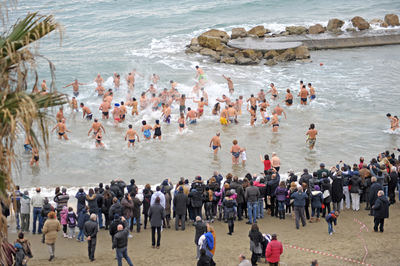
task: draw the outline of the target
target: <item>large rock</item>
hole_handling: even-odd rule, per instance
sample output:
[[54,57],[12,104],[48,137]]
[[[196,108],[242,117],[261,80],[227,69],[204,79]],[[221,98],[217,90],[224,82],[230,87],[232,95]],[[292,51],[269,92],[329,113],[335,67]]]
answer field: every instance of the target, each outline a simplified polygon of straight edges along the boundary
[[253,35],[258,37],[262,37],[266,34],[267,30],[263,27],[265,26],[259,25],[261,26],[257,26],[251,29],[247,32],[248,34],[249,35]]
[[205,32],[200,35],[201,36],[206,36],[213,37],[221,39],[221,42],[226,44],[228,42],[230,38],[228,34],[224,31],[213,29],[210,30]]
[[217,37],[207,36],[209,35],[203,35],[203,34],[199,36],[198,39],[199,44],[203,47],[213,49],[211,50],[216,50],[217,48],[222,46],[221,39]]
[[306,28],[302,26],[289,26],[287,27],[286,28],[286,32],[290,33],[288,34],[291,35],[301,35],[307,33],[307,28]]
[[264,59],[268,59],[266,60],[272,59],[280,54],[274,50],[269,50],[271,51],[267,51],[264,55]]
[[230,56],[230,57],[234,56],[237,51],[237,50],[232,48],[226,47],[224,47],[221,52],[221,55],[224,56]]
[[306,59],[310,58],[310,54],[308,48],[305,46],[300,46],[295,49],[295,55],[296,59]]
[[247,37],[247,31],[243,28],[233,28],[232,30],[231,39],[235,39],[240,38]]
[[320,24],[316,24],[314,25],[309,27],[308,32],[310,34],[318,34],[323,33],[325,32],[325,28]]
[[334,31],[338,29],[340,30],[340,28],[344,25],[344,21],[334,18],[335,19],[330,19],[327,26],[327,30],[330,31]]
[[259,63],[259,59],[253,60],[250,58],[243,57],[239,57],[237,58],[236,59],[237,64],[242,65],[246,65],[257,64]]
[[236,59],[234,57],[224,56],[223,56],[220,61],[220,63],[232,64],[236,64]]
[[373,25],[379,25],[381,27],[386,27],[384,28],[388,27],[388,24],[384,21],[380,19],[374,18],[376,19],[372,19],[369,23]]
[[191,46],[195,45],[199,45],[199,42],[197,37],[193,38],[192,39],[190,45]]
[[388,14],[386,15],[385,16],[384,21],[390,26],[398,26],[400,25],[399,21],[399,17],[395,14]]
[[294,50],[292,49],[287,49],[287,50],[283,52],[283,53],[273,59],[275,59],[277,61],[283,62],[292,61],[296,59],[296,55]]
[[363,18],[359,16],[356,16],[352,18],[351,21],[354,27],[358,28],[360,30],[365,30],[370,28],[370,24]]
[[271,66],[278,64],[277,63],[274,59],[271,59],[267,60],[264,64],[264,65]]
[[242,52],[245,57],[250,58],[254,60],[256,57],[256,52],[254,50],[248,49],[244,49],[246,50],[242,50]]
[[204,48],[198,45],[193,45],[189,47],[191,48],[190,49],[194,52],[200,52],[201,48],[202,49]]
[[215,51],[208,48],[204,48],[200,50],[200,54],[203,55],[212,57],[217,58],[218,56],[217,52],[215,52]]

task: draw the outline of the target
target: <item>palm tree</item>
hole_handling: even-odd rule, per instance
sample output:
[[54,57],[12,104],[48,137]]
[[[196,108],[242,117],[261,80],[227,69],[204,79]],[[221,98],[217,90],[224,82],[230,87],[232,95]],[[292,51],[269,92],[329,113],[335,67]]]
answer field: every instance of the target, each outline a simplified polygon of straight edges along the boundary
[[[54,66],[48,60],[52,77],[50,92],[32,93],[28,92],[28,74],[33,73],[34,81],[33,89],[37,88],[38,77],[35,68],[36,59],[40,56],[32,44],[55,31],[62,32],[61,27],[51,15],[45,16],[34,13],[28,13],[25,18],[20,19],[5,33],[0,34],[0,200],[3,204],[0,208],[11,205],[7,192],[15,191],[12,179],[12,169],[16,167],[18,156],[15,152],[15,147],[18,133],[24,132],[26,136],[31,136],[33,146],[43,149],[46,153],[46,159],[48,159],[48,142],[49,134],[48,129],[49,107],[65,104],[67,99],[65,95],[57,92],[54,87]],[[0,220],[0,239],[2,244],[6,243],[7,233],[7,222],[1,211]],[[6,256],[0,246],[0,265],[8,265]]]

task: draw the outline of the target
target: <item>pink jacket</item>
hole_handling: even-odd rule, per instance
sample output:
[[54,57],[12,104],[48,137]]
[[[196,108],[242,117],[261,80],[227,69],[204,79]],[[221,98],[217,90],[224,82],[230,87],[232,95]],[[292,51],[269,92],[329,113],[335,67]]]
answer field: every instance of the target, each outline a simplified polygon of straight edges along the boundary
[[63,225],[67,225],[67,223],[68,209],[65,205],[60,213],[61,223]]
[[265,184],[261,183],[257,181],[254,181],[254,186],[259,187],[265,187]]

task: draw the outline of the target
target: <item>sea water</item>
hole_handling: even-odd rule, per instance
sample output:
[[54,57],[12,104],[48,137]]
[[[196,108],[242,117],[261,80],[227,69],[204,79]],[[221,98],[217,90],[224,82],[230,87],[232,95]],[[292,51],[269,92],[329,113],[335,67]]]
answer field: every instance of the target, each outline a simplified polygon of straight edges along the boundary
[[[360,156],[370,158],[383,151],[399,146],[399,134],[390,134],[386,112],[399,115],[400,85],[400,46],[392,46],[316,51],[311,52],[312,63],[291,62],[269,67],[263,65],[243,66],[219,64],[197,54],[185,54],[185,47],[192,38],[211,28],[229,31],[234,27],[250,27],[261,24],[274,32],[279,32],[291,25],[327,24],[328,19],[335,17],[347,21],[359,14],[367,19],[382,18],[388,13],[400,13],[400,1],[305,1],[233,1],[160,1],[109,1],[99,0],[77,1],[22,1],[10,14],[10,21],[29,12],[38,11],[43,14],[54,14],[55,18],[64,28],[61,47],[56,33],[40,42],[39,51],[56,65],[56,88],[72,97],[72,88],[61,88],[77,78],[82,84],[78,100],[91,108],[95,117],[102,118],[98,107],[102,100],[96,96],[94,79],[99,72],[104,78],[106,88],[112,88],[112,76],[114,72],[121,74],[121,81],[135,68],[138,74],[134,95],[138,99],[141,92],[148,89],[152,72],[162,77],[157,88],[169,87],[169,80],[177,81],[179,92],[198,98],[190,93],[195,83],[195,66],[200,64],[207,76],[207,90],[211,108],[223,93],[228,94],[228,88],[222,74],[232,77],[235,87],[234,100],[241,94],[246,98],[262,89],[266,90],[270,82],[275,83],[279,91],[279,101],[269,101],[273,106],[283,101],[286,89],[290,87],[297,96],[300,81],[311,82],[316,89],[317,98],[310,105],[300,106],[297,97],[293,106],[286,108],[287,119],[281,119],[278,133],[273,134],[270,126],[261,125],[259,116],[255,127],[250,126],[245,104],[237,125],[221,126],[218,117],[212,116],[210,107],[205,108],[204,117],[181,134],[178,129],[178,106],[174,106],[171,125],[162,123],[163,139],[145,141],[140,133],[141,141],[128,150],[124,137],[129,123],[139,132],[143,118],[152,125],[161,116],[160,112],[143,111],[138,117],[127,116],[127,120],[115,127],[111,120],[102,121],[107,131],[103,136],[105,149],[96,149],[93,138],[87,134],[92,123],[82,120],[82,112],[76,113],[65,107],[69,141],[58,140],[55,133],[50,136],[50,158],[48,167],[41,151],[40,168],[29,166],[30,155],[23,151],[22,143],[17,149],[21,162],[20,171],[15,171],[14,182],[24,187],[86,187],[118,178],[128,181],[133,177],[138,184],[155,184],[168,177],[175,183],[181,176],[191,180],[198,175],[208,179],[215,169],[225,175],[230,172],[241,177],[248,172],[259,173],[264,169],[259,156],[276,152],[282,160],[282,174],[291,169],[301,172],[303,168],[316,169],[321,161],[330,166],[341,160],[351,163],[356,162]],[[232,166],[229,150],[234,138],[247,150],[246,166]],[[315,150],[309,152],[305,134],[311,122],[319,132]],[[215,157],[208,143],[217,131],[221,133],[222,148]],[[39,59],[39,79],[51,80],[46,61]],[[123,80],[120,90],[116,92],[115,100],[126,100],[126,84]],[[194,108],[198,105],[188,100],[186,105]]]

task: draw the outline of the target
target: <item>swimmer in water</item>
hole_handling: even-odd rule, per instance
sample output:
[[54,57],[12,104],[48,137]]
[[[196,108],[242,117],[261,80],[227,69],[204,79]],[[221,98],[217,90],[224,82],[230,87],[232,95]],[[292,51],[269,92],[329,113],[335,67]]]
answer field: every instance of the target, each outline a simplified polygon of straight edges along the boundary
[[95,90],[95,93],[96,91],[99,97],[104,96],[105,90],[105,89],[102,85],[98,85]]
[[62,120],[65,119],[63,112],[63,107],[60,107],[59,110],[56,115],[56,121]]
[[66,87],[72,86],[73,90],[73,95],[76,97],[78,97],[79,93],[79,85],[87,85],[83,83],[79,83],[77,79],[76,78],[74,82],[67,85],[62,88],[68,88]]
[[304,84],[300,91],[298,95],[300,97],[301,101],[300,100],[301,105],[307,105],[307,98],[309,94],[307,90],[305,85]]
[[25,152],[31,152],[32,150],[32,137],[29,135],[28,134],[25,138],[24,142],[24,146]]
[[212,137],[211,141],[210,142],[209,147],[213,147],[212,148],[214,152],[214,156],[215,155],[219,152],[217,151],[222,148],[220,138],[220,133],[216,133],[216,135]]
[[57,124],[52,130],[52,133],[56,128],[58,132],[58,139],[60,139],[64,138],[64,140],[68,140],[68,137],[66,133],[69,132],[70,132],[66,127],[65,122],[64,124],[62,120],[59,120]]
[[314,148],[316,141],[316,137],[318,133],[319,132],[315,129],[315,125],[313,123],[311,123],[309,129],[306,134],[308,136],[307,141],[309,145],[309,149],[312,150]]
[[228,119],[230,123],[235,123],[233,122],[237,123],[237,112],[235,108],[230,104],[228,107],[227,111],[228,115]]
[[39,153],[38,149],[34,146],[32,149],[32,156],[30,162],[30,166],[32,167],[35,163],[37,167],[38,165],[39,167]]
[[208,94],[205,90],[204,87],[201,88],[202,96],[204,98],[204,102],[208,105]]
[[220,112],[220,104],[218,101],[214,106],[212,110],[212,114],[214,115],[218,115]]
[[159,120],[156,120],[155,123],[156,123],[153,128],[154,132],[153,137],[153,139],[156,139],[158,137],[159,140],[161,140],[161,134],[162,136],[161,130],[161,126]]
[[277,100],[278,98],[278,91],[274,84],[275,83],[271,83],[270,85],[271,89],[267,92],[267,94],[271,93],[272,97],[273,100]]
[[170,124],[171,114],[171,109],[169,105],[170,104],[164,104],[164,107],[162,112],[162,116],[164,119],[163,121],[169,124]]
[[106,133],[104,128],[102,124],[95,118],[93,123],[92,126],[88,132],[88,137],[93,130],[93,137],[95,137],[99,131],[103,130],[104,133]]
[[126,106],[125,106],[123,101],[121,101],[120,104],[120,122],[123,122],[125,119],[127,111]]
[[99,130],[95,136],[96,141],[95,142],[96,148],[100,148],[104,147],[104,143],[102,141],[102,136],[101,129],[100,132]]
[[259,102],[264,102],[262,101],[266,100],[266,96],[263,90],[264,89],[260,89],[260,91],[257,96],[258,103]]
[[241,149],[242,148],[238,145],[238,141],[236,139],[232,141],[233,145],[230,150],[230,151],[232,155],[232,164],[235,165],[239,164],[239,160]]
[[273,112],[273,115],[270,121],[271,121],[270,126],[272,126],[272,132],[278,132],[279,126],[279,118],[276,112]]
[[48,89],[46,82],[46,80],[43,80],[41,84],[41,87],[42,91],[47,91]]
[[398,127],[399,129],[399,118],[398,120],[397,116],[393,116],[389,113],[386,115],[387,117],[390,121],[390,126],[392,131],[395,131]]
[[114,85],[114,87],[116,90],[119,89],[120,85],[120,75],[116,73],[114,73],[113,81]]
[[310,97],[310,101],[314,100],[316,97],[315,90],[314,86],[313,88],[311,83],[308,83],[308,87],[310,91],[309,93],[310,93],[309,99]]
[[267,111],[265,110],[267,109],[260,108],[260,112],[262,120],[262,124],[267,124],[270,120],[270,118]]
[[137,136],[138,143],[139,141],[140,143],[139,136],[135,130],[133,130],[131,123],[129,126],[128,124],[128,129],[125,136],[125,141],[129,140],[128,141],[128,149],[130,146],[134,147],[134,144]]
[[137,115],[139,115],[138,110],[138,103],[135,97],[134,98],[133,96],[132,101],[131,100],[128,104],[129,107],[132,107],[132,111],[131,112],[132,116]]
[[111,108],[111,106],[109,102],[107,101],[103,101],[105,102],[102,102],[99,108],[100,111],[102,111],[102,117],[103,121],[105,119],[109,119],[109,111]]
[[143,132],[145,139],[149,140],[151,138],[151,134],[150,130],[152,130],[152,126],[146,124],[148,123],[144,120],[142,122],[143,127],[142,125],[141,131]]
[[128,87],[128,89],[129,91],[133,91],[134,88],[134,84],[135,80],[134,76],[131,72],[129,73],[128,74],[128,75],[126,79]]
[[121,122],[121,118],[120,116],[121,114],[120,105],[119,103],[115,103],[114,105],[114,109],[112,111],[112,115],[114,120],[114,124],[116,125]]
[[208,103],[204,102],[204,98],[202,97],[201,96],[200,101],[193,100],[193,102],[198,104],[198,111],[197,109],[198,118],[199,118],[203,115],[204,111],[204,106],[207,105],[208,107]]
[[188,112],[186,118],[187,121],[189,118],[189,124],[193,124],[197,123],[197,120],[196,119],[198,116],[197,112],[193,110],[189,107],[187,108]]
[[71,108],[72,110],[78,112],[79,112],[78,105],[76,98],[77,97],[72,97],[71,104],[70,102]]
[[247,106],[247,110],[250,114],[250,125],[253,126],[254,126],[256,119],[256,112],[253,108],[249,108],[249,106]]
[[278,114],[276,115],[281,116],[283,114],[285,118],[286,119],[287,119],[286,114],[286,113],[282,107],[278,104],[274,109],[274,111]]
[[151,79],[151,81],[153,84],[157,84],[160,79],[160,77],[154,73],[153,73]]
[[204,85],[205,81],[205,74],[203,70],[203,69],[198,66],[195,66],[196,70],[196,77],[194,78],[198,79],[199,83],[202,85]]
[[179,127],[179,131],[182,132],[185,127],[185,118],[183,113],[180,113],[180,118],[178,120]]
[[104,81],[104,80],[99,73],[98,73],[94,81],[96,82],[97,86],[102,86],[102,85]]
[[229,119],[228,121],[228,106],[224,106],[226,107],[220,112],[220,121],[221,125],[228,125],[229,121],[228,123]]
[[84,103],[81,103],[80,105],[82,109],[83,113],[83,118],[85,118],[85,115],[87,120],[92,120],[93,115],[90,109],[86,106],[84,106]]
[[222,75],[225,80],[226,80],[228,85],[229,93],[232,94],[234,93],[234,85],[232,80],[231,77],[227,77],[224,75]]
[[250,103],[250,107],[255,113],[257,110],[257,97],[256,99],[252,93],[249,99],[248,98],[246,102]]
[[283,102],[285,102],[287,106],[291,106],[293,103],[293,95],[290,90],[291,89],[287,89],[286,91],[287,93],[285,97],[285,101]]

